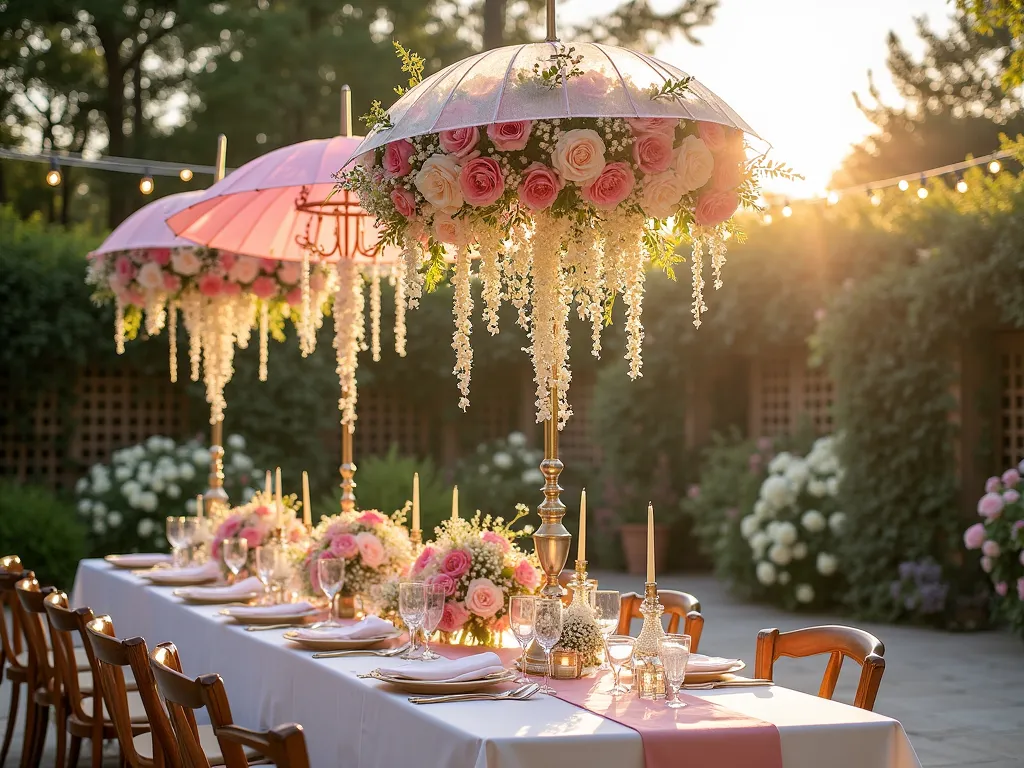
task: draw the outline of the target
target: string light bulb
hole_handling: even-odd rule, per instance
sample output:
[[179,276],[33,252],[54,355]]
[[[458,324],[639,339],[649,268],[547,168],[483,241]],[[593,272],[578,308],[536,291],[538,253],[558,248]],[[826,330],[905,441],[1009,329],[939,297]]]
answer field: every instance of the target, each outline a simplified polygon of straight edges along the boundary
[[179,176],[180,180],[184,182],[188,182],[192,180],[193,176],[193,172],[188,168],[184,168],[179,171]]
[[771,225],[773,221],[773,217],[771,213],[765,213],[762,220],[765,225]]
[[999,173],[1002,167],[1001,162],[997,159],[993,159],[988,165],[988,170],[993,174]]
[[787,199],[782,209],[782,215],[786,218],[792,217],[793,210],[788,200]]
[[956,183],[955,187],[958,192],[962,194],[968,192],[968,184],[961,174],[958,174]]
[[925,178],[923,174],[920,179],[919,186],[917,192],[917,196],[922,200],[928,197],[929,191],[925,184]]
[[900,190],[906,192],[909,188],[909,182],[905,179],[900,179],[898,186]]
[[45,176],[46,183],[52,187],[56,187],[60,185],[62,181],[62,175],[57,162],[56,158],[51,158],[50,164],[50,168]]
[[839,193],[833,190],[828,190],[826,200],[827,204],[831,206],[837,204],[839,200]]
[[882,199],[880,194],[876,191],[869,189],[868,191],[870,203],[876,207],[880,205]]
[[139,183],[139,190],[144,195],[150,195],[154,190],[155,186],[153,178],[147,171],[141,179]]

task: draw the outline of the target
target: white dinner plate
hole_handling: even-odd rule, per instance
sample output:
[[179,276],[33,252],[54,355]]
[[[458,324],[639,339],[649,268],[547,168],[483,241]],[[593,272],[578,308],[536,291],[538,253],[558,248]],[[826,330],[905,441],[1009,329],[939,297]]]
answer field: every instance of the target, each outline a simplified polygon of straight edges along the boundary
[[231,607],[220,610],[218,614],[230,617],[239,624],[254,625],[264,625],[297,623],[305,619],[321,613],[320,609],[314,608],[292,613],[276,613],[265,615],[237,614]]
[[687,669],[685,677],[685,683],[690,684],[712,682],[716,682],[731,679],[734,674],[744,669],[746,665],[742,660],[734,660],[731,665],[723,669],[715,670],[702,669],[699,671],[693,671]]
[[168,555],[159,553],[133,553],[131,554],[112,554],[104,557],[105,561],[115,567],[123,569],[143,569],[152,568],[159,565],[170,564],[172,558]]
[[377,670],[369,673],[368,677],[384,682],[405,692],[417,694],[442,694],[474,692],[514,680],[516,671],[506,669],[478,679],[454,682],[446,681],[424,681],[386,675]]
[[183,589],[177,589],[173,591],[173,595],[182,599],[187,603],[199,605],[211,605],[241,603],[245,603],[259,597],[261,593],[256,591],[231,597],[226,597],[222,595],[212,595],[204,594],[202,589],[197,590],[187,588]]
[[220,574],[204,576],[200,575],[184,576],[171,569],[161,569],[157,567],[152,570],[139,572],[138,575],[156,585],[181,587],[196,586],[209,583],[220,579]]
[[334,638],[320,638],[300,637],[297,630],[289,630],[283,633],[284,638],[304,648],[316,651],[349,650],[356,650],[376,648],[385,642],[399,637],[402,633],[397,630],[391,633],[375,637],[354,639]]

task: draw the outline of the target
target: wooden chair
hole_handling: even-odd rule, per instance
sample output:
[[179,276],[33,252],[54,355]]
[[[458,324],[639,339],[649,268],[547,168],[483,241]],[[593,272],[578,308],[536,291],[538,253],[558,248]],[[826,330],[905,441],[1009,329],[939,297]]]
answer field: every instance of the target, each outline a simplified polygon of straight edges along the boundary
[[[32,571],[25,571],[17,555],[0,558],[0,674],[5,674],[11,685],[11,692],[6,729],[0,753],[0,767],[5,765],[16,724],[22,686],[26,685],[29,679],[28,656],[23,632],[24,612],[15,592],[15,584],[25,578],[34,578]],[[30,694],[26,699],[26,717],[23,750],[32,740],[28,731],[30,712],[34,705]]]
[[818,693],[819,697],[832,699],[844,659],[849,656],[862,666],[853,706],[872,711],[884,671],[884,645],[870,633],[856,628],[836,625],[826,625],[794,630],[782,633],[777,629],[764,629],[758,633],[756,649],[755,674],[757,678],[772,679],[774,662],[782,656],[799,658],[829,653],[830,658]]
[[[667,632],[672,633],[680,633],[680,622],[683,626],[682,633],[690,636],[691,640],[690,648],[692,652],[698,652],[700,639],[703,631],[704,620],[700,610],[699,600],[691,594],[673,590],[658,590],[659,598],[665,613],[669,618]],[[643,618],[640,608],[643,600],[642,596],[635,593],[627,593],[621,596],[620,621],[617,634],[629,635],[631,620]]]
[[26,683],[28,688],[26,739],[23,747],[21,764],[22,768],[38,766],[41,759],[48,726],[50,707],[55,705],[55,675],[43,619],[45,613],[44,599],[54,588],[43,588],[35,577],[25,577],[15,583],[15,592],[21,608],[22,629],[27,643]]
[[[70,609],[67,594],[57,591],[45,597],[44,606],[49,621],[59,690],[56,698],[58,717],[57,768],[63,768],[65,757],[65,737],[70,736],[68,761],[71,766],[77,765],[82,739],[90,739],[92,746],[92,768],[101,768],[103,760],[102,750],[104,740],[119,737],[115,725],[104,710],[104,693],[99,668],[89,641],[86,625],[95,618],[90,608]],[[126,692],[128,715],[133,732],[139,734],[149,730],[148,717],[138,692]],[[75,638],[82,640],[91,669],[83,672],[77,669],[74,656]]]
[[252,749],[267,757],[277,768],[309,768],[309,761],[302,727],[297,724],[291,724],[261,732],[256,732],[232,725],[221,726],[215,729],[217,738],[221,743],[232,742]]
[[[150,664],[157,688],[165,704],[183,768],[210,768],[214,765],[223,765],[227,768],[242,768],[249,765],[266,763],[253,747],[240,739],[241,735],[251,733],[234,727],[228,700],[219,675],[209,674],[193,679],[183,674],[177,650],[173,643],[159,643],[150,654]],[[209,745],[204,745],[202,732],[197,724],[194,711],[207,708],[214,730],[231,727],[236,729],[228,731],[236,738],[217,739],[220,763],[211,762]]]

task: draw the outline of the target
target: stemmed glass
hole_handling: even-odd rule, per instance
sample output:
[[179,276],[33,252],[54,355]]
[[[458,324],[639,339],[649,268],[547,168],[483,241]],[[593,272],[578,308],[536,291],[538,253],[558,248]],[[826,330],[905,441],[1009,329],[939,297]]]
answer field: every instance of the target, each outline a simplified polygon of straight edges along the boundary
[[223,561],[233,575],[232,581],[236,580],[241,570],[246,564],[248,557],[249,544],[247,539],[243,538],[230,538],[224,540],[221,545]]
[[174,567],[182,567],[184,564],[183,560],[184,554],[183,547],[184,545],[182,527],[182,522],[185,518],[178,516],[168,516],[166,519],[166,538],[172,549],[172,563]]
[[416,658],[415,653],[417,649],[416,634],[418,629],[423,625],[427,608],[427,591],[425,582],[404,582],[399,585],[399,613],[409,632],[410,638],[410,645],[406,652],[401,655],[402,659],[411,659]]
[[551,658],[551,651],[560,639],[563,626],[563,605],[561,600],[557,598],[536,598],[535,603],[535,638],[545,652],[545,668],[544,681],[539,691],[550,695],[556,692],[547,684],[550,676]]
[[590,594],[591,607],[594,612],[596,622],[601,632],[603,641],[605,645],[605,657],[600,668],[602,670],[610,670],[608,657],[607,638],[617,630],[620,618],[621,600],[619,592],[614,590],[592,590]]
[[186,561],[183,565],[194,565],[192,548],[197,544],[198,522],[197,518],[190,516],[181,517],[181,539]]
[[522,649],[520,661],[520,673],[515,682],[519,684],[531,683],[531,681],[526,673],[526,651],[534,636],[536,613],[535,597],[527,595],[510,596],[509,613],[510,628]]
[[271,584],[277,569],[277,559],[282,556],[282,552],[276,545],[266,545],[255,548],[255,560],[257,575],[264,587],[264,599],[260,602],[264,605],[272,605]]
[[318,622],[314,627],[336,627],[341,626],[336,617],[336,596],[340,591],[344,583],[346,568],[346,562],[344,558],[327,558],[317,561],[317,574],[321,589],[329,600],[329,609],[328,620],[324,622]]
[[620,676],[623,665],[632,658],[634,649],[635,639],[625,635],[610,635],[605,642],[610,664],[614,673],[614,684],[606,693],[621,694],[628,693],[630,689],[620,682]]
[[683,634],[666,634],[658,639],[659,655],[663,665],[665,677],[673,697],[667,702],[666,706],[675,709],[687,706],[685,702],[679,700],[678,693],[685,679],[686,668],[690,654],[690,636]]
[[429,650],[429,640],[436,629],[443,615],[446,593],[443,586],[436,584],[426,584],[426,607],[423,622],[424,650],[420,658],[424,660],[435,660],[441,658],[438,654]]

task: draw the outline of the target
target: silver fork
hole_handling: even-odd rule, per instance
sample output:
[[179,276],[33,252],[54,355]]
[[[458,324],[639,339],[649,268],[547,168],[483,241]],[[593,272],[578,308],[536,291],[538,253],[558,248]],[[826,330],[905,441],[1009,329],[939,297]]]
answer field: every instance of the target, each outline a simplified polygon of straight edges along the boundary
[[746,679],[742,680],[723,681],[689,684],[684,684],[681,690],[706,690],[722,688],[741,687],[755,687],[773,685],[773,681],[765,679]]
[[373,650],[359,649],[317,652],[313,654],[312,658],[317,659],[356,656],[393,657],[405,652],[409,648],[409,644],[407,643],[396,648],[385,650]]
[[427,704],[484,700],[490,701],[511,700],[521,701],[529,699],[539,691],[540,685],[535,683],[531,683],[503,693],[495,694],[474,693],[419,697],[409,697],[409,702],[416,704]]
[[309,625],[303,624],[275,624],[273,625],[247,625],[244,630],[251,632],[271,630],[291,629],[304,627]]

